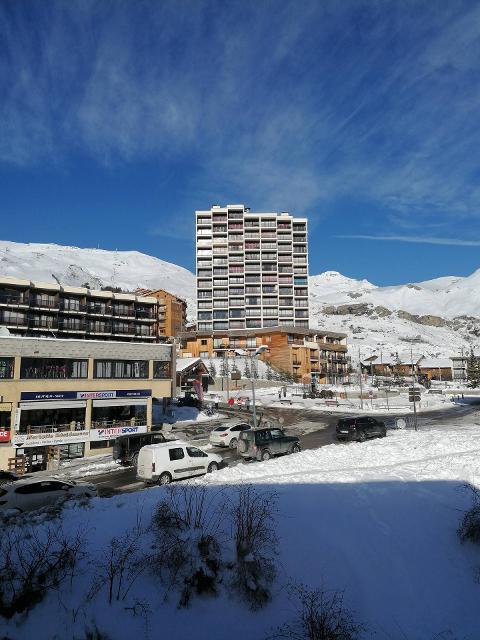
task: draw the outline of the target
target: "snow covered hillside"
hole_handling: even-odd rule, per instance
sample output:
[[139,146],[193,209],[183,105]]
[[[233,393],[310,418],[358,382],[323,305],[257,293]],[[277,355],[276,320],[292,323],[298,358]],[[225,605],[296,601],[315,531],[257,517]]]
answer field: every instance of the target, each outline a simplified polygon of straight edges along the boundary
[[52,244],[20,243],[0,241],[0,275],[28,279],[33,281],[54,282],[56,276],[62,285],[81,286],[88,283],[91,288],[100,288],[104,286],[113,286],[132,291],[139,287],[155,289],[164,288],[187,300],[190,309],[195,308],[195,278],[191,272],[182,267],[136,251],[112,251],[90,248],[82,248]]
[[311,325],[346,332],[349,336],[351,345],[361,348],[363,357],[373,351],[381,351],[385,354],[408,352],[411,346],[415,352],[430,356],[449,356],[477,346],[480,333],[480,269],[468,277],[444,277],[428,281],[389,287],[378,287],[365,280],[354,280],[332,270],[310,278],[310,311]]
[[[311,326],[346,332],[349,336],[351,345],[361,347],[363,357],[376,350],[385,354],[407,352],[412,345],[416,353],[420,352],[428,356],[449,356],[476,345],[480,334],[480,269],[468,277],[444,277],[428,281],[389,287],[379,287],[367,281],[348,278],[337,272],[329,271],[310,277]],[[0,275],[43,281],[54,281],[54,276],[63,284],[79,286],[88,282],[91,287],[118,286],[126,290],[133,290],[138,287],[165,288],[188,300],[188,316],[193,319],[195,315],[195,276],[184,268],[135,251],[111,251],[62,246],[51,244],[24,244],[0,240]]]

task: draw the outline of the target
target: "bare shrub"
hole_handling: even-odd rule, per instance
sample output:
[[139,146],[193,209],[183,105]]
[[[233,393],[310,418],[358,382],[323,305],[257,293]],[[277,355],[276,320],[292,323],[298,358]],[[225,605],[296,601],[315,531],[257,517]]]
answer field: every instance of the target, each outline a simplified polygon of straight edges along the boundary
[[144,537],[146,533],[139,522],[120,537],[112,537],[96,564],[96,574],[87,597],[88,601],[92,599],[105,587],[109,604],[114,600],[125,600],[134,583],[149,565],[149,557],[144,552]]
[[236,558],[232,584],[235,589],[249,604],[253,609],[257,609],[265,605],[271,598],[271,586],[277,576],[275,558],[278,541],[274,528],[277,498],[276,492],[268,491],[259,491],[248,485],[238,488],[235,501],[231,504],[232,536],[235,547]]
[[214,492],[202,486],[185,484],[168,487],[165,498],[158,506],[153,517],[151,527],[155,537],[154,552],[152,560],[152,570],[169,589],[180,588],[179,607],[185,607],[189,605],[192,595],[217,595],[222,563],[220,555],[220,547],[217,540],[225,511],[225,500],[222,491]]
[[475,544],[480,544],[480,490],[472,485],[466,485],[466,487],[471,493],[473,503],[470,509],[465,512],[462,519],[459,527],[457,531],[461,541],[465,542],[469,541]]
[[79,533],[72,537],[64,533],[61,527],[48,524],[37,528],[25,524],[21,526],[12,526],[4,528],[0,537],[0,614],[8,619],[17,613],[28,611],[41,601],[49,591],[58,589],[62,583],[68,579],[73,579],[78,561],[84,557],[83,547],[84,539]]
[[295,615],[292,621],[278,628],[273,634],[269,636],[269,640],[277,640],[285,638],[293,640],[354,640],[360,637],[360,633],[365,631],[365,627],[354,621],[352,612],[344,607],[344,594],[340,591],[328,591],[321,589],[312,590],[304,585],[295,585],[290,588],[291,595],[295,601]]

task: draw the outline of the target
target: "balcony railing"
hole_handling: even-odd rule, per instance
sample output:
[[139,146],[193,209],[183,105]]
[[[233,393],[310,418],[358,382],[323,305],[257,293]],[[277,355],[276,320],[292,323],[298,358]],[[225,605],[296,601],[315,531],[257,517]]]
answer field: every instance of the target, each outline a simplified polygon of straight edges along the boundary
[[138,426],[143,426],[147,425],[147,421],[145,417],[136,417],[131,419],[121,420],[92,420],[91,427],[95,429],[103,429],[123,427]]
[[96,304],[89,304],[87,310],[89,315],[112,315],[112,307],[108,305]]
[[22,295],[22,294],[17,295],[11,294],[0,294],[0,305],[18,306],[19,305],[28,306],[29,303],[27,294]]
[[85,429],[85,422],[72,421],[72,422],[65,424],[37,425],[30,425],[21,428],[18,434],[29,434],[52,433],[63,432],[76,431],[80,431]]

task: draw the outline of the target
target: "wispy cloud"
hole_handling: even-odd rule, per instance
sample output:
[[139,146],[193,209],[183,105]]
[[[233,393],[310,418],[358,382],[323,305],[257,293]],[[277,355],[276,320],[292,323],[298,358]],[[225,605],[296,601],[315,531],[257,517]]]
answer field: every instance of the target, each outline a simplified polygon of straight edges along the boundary
[[386,241],[410,243],[438,245],[474,247],[480,246],[480,240],[467,240],[451,238],[442,238],[418,236],[380,236],[372,235],[353,234],[349,235],[336,235],[332,237],[343,239],[356,239],[372,241]]
[[78,154],[104,166],[155,160],[161,173],[168,162],[182,167],[185,199],[206,207],[225,193],[225,200],[245,201],[259,207],[327,215],[330,204],[340,197],[360,197],[395,215],[397,232],[434,211],[438,222],[479,218],[480,204],[478,172],[480,77],[480,6],[461,3],[333,2],[298,2],[228,3],[139,0],[135,3],[33,0],[27,3],[3,3],[0,7],[0,25],[3,41],[0,59],[1,122],[0,163],[26,168],[46,163],[68,166]]

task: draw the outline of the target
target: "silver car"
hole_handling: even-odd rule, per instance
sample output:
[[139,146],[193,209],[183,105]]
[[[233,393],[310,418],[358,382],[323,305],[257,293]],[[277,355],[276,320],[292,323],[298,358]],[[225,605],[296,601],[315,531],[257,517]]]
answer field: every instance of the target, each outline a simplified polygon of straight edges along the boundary
[[72,498],[93,497],[97,495],[97,490],[95,486],[91,484],[78,483],[71,480],[63,480],[55,478],[41,477],[43,478],[27,478],[1,485],[0,488],[0,511],[14,510],[19,512],[36,510],[43,507],[52,505],[62,499]]

